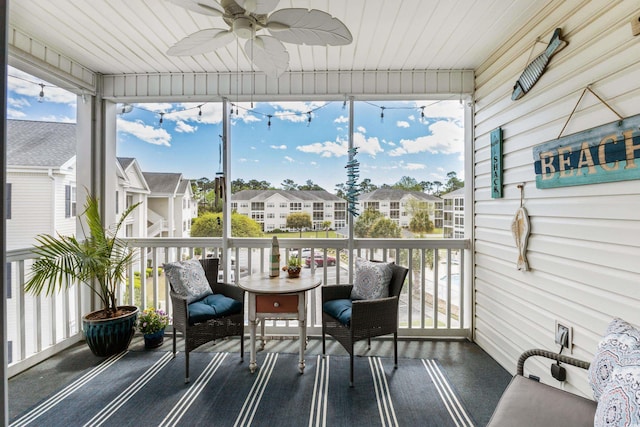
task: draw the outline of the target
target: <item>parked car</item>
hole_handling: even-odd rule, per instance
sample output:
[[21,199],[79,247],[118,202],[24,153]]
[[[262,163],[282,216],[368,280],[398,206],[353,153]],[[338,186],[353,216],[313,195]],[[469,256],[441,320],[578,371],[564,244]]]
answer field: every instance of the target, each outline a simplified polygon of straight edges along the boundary
[[[313,262],[316,267],[324,267],[324,257],[323,253],[315,252]],[[336,258],[332,256],[327,255],[326,260],[328,266],[334,266],[336,263]],[[305,266],[310,269],[311,266],[312,258],[309,256],[305,258]]]
[[[301,251],[301,259],[307,258],[311,256],[311,249],[309,248],[303,248]],[[298,255],[298,250],[296,249],[290,251],[289,255],[293,257],[297,257]]]

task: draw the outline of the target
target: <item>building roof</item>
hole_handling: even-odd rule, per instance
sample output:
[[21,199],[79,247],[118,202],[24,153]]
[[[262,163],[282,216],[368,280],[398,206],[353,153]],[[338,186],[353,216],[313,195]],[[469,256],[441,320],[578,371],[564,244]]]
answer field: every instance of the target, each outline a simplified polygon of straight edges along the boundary
[[463,198],[464,196],[464,187],[457,189],[448,193],[442,195],[441,197],[444,199],[449,199],[459,197]]
[[401,189],[387,188],[381,188],[370,192],[362,194],[358,196],[358,202],[367,201],[380,200],[399,201],[409,195],[421,200],[435,202],[440,200],[438,197],[417,191],[410,191]]
[[26,166],[31,167],[56,168],[62,166],[76,155],[76,124],[20,120],[7,120],[7,166]]
[[188,192],[186,191],[190,189],[190,180],[186,179],[181,179],[179,185],[178,184],[177,194],[185,194]]
[[127,157],[117,157],[117,159],[121,166],[123,170],[126,170],[135,160],[135,158]]
[[271,190],[242,190],[236,193],[232,194],[231,200],[234,201],[240,200],[263,201],[268,199],[274,195],[279,195],[291,201],[299,200],[310,201],[343,201],[345,200],[324,190],[284,190],[275,189]]
[[177,191],[182,177],[182,173],[172,173],[150,172],[143,172],[143,175],[147,183],[152,194],[156,195],[165,194],[174,195]]

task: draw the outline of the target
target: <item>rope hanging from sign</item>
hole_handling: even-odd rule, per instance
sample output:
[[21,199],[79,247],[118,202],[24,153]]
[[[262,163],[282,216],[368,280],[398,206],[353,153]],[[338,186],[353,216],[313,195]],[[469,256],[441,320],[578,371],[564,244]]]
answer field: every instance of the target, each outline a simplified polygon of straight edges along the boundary
[[591,89],[591,85],[587,85],[582,92],[577,102],[565,123],[557,138],[558,139],[561,137],[568,124],[572,118],[577,108],[585,94],[588,91],[594,95],[597,99],[611,111],[621,120],[624,118],[616,111],[605,101]]

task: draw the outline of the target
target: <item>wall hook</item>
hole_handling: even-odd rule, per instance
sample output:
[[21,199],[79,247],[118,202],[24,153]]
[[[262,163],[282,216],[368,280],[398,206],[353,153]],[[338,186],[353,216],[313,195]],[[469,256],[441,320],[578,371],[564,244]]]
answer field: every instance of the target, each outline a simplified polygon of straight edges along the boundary
[[520,189],[520,207],[523,207],[524,199],[524,189],[525,183],[522,183],[517,185],[518,186],[516,187]]

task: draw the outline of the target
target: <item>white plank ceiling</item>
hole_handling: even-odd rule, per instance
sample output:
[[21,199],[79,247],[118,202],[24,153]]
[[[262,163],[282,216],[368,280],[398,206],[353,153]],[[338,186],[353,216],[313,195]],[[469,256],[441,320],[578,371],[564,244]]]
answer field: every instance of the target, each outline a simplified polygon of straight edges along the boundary
[[[530,19],[550,5],[551,0],[281,0],[276,9],[291,7],[323,10],[343,21],[351,31],[354,40],[350,45],[335,47],[316,47],[285,44],[290,54],[290,72],[346,71],[433,70],[476,69],[493,53],[525,27],[532,24]],[[227,27],[222,18],[200,15],[163,0],[10,0],[9,26],[95,72],[110,75],[150,73],[190,73],[251,71],[251,64],[234,42],[211,53],[189,57],[170,57],[165,54],[168,48],[187,35],[202,29]]]

